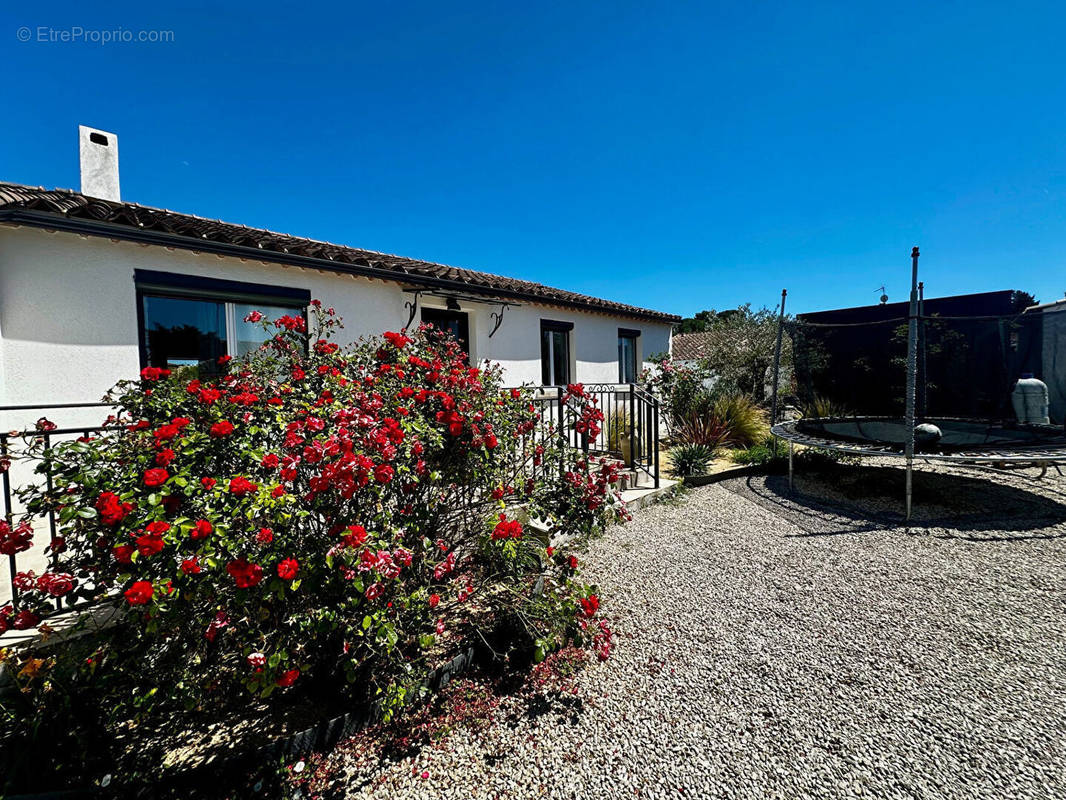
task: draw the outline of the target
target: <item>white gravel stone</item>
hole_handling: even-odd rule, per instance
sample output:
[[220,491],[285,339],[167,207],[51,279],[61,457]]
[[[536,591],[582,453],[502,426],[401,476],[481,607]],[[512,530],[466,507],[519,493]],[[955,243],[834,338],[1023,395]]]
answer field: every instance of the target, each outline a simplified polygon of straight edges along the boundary
[[691,491],[680,503],[656,505],[594,543],[585,561],[585,579],[597,583],[617,635],[614,655],[581,674],[579,697],[540,716],[507,717],[520,706],[506,699],[497,721],[479,734],[453,733],[444,747],[427,749],[412,761],[358,767],[347,784],[352,798],[944,798],[1066,798],[1066,506],[1066,481],[1047,479],[1034,496],[1024,476],[991,474],[959,479],[922,472],[915,477],[924,501],[915,527],[898,525],[899,496],[857,497],[842,477],[828,483],[808,474],[797,476],[798,494],[790,495],[782,477],[737,479]]

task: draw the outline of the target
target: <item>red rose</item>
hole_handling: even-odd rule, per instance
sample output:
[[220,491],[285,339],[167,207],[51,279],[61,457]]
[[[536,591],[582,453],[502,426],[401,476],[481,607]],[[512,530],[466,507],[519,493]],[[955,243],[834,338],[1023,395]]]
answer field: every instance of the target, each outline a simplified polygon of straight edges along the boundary
[[183,560],[181,564],[181,571],[186,575],[200,574],[202,570],[199,564],[197,555],[190,558]]
[[170,370],[151,366],[149,366],[142,369],[141,374],[141,379],[148,381],[157,381],[161,378],[170,376]]
[[171,449],[167,448],[157,452],[155,459],[156,464],[161,467],[166,467],[172,462],[175,457],[175,452]]
[[39,590],[48,594],[54,597],[61,597],[73,591],[75,583],[72,575],[65,573],[46,573],[37,579],[36,585]]
[[218,365],[223,365],[227,364],[231,359],[232,361],[232,356],[226,355],[220,356],[217,360]]
[[500,514],[499,521],[494,528],[491,535],[491,539],[498,540],[512,538],[518,539],[522,537],[523,531],[523,527],[518,520],[512,520],[508,521],[505,514]]
[[104,492],[99,497],[95,506],[100,515],[101,519],[106,525],[113,526],[118,524],[133,508],[132,503],[123,503],[116,494],[109,492]]
[[213,525],[207,520],[201,519],[196,522],[194,527],[190,531],[190,537],[193,539],[203,539],[210,535],[213,531]]
[[284,496],[286,493],[284,486],[278,485],[273,488],[271,492],[271,498],[278,498]]
[[355,548],[362,545],[367,540],[367,532],[362,526],[356,525],[352,525],[347,527],[342,535],[342,540],[347,547]]
[[164,468],[154,468],[147,470],[144,474],[144,484],[149,487],[156,487],[165,483],[169,478],[169,474]]
[[589,617],[594,616],[599,607],[598,595],[592,594],[585,598],[581,598],[580,602],[584,616]]
[[258,485],[241,476],[231,479],[229,486],[229,492],[237,496],[242,496],[251,492],[257,491]]
[[14,617],[10,626],[17,630],[24,630],[35,627],[40,621],[40,617],[36,614],[28,610],[24,610],[17,613]]
[[230,435],[234,430],[233,424],[228,421],[224,420],[213,424],[210,429],[210,434],[212,437],[219,438]]
[[280,687],[288,687],[294,684],[301,674],[299,669],[292,669],[285,672],[276,680],[276,684]]
[[172,424],[166,424],[157,429],[153,434],[157,442],[166,441],[176,438],[180,435],[180,429],[176,426]]
[[260,463],[264,468],[271,469],[277,468],[280,462],[279,457],[275,454],[271,453],[265,455]]
[[137,549],[131,545],[118,545],[113,548],[113,553],[119,564],[130,564],[132,559],[132,555]]
[[485,447],[490,450],[496,448],[498,444],[498,438],[493,434],[488,434],[484,440]]
[[257,323],[263,319],[263,315],[259,310],[254,310],[244,317],[244,321],[247,322]]
[[431,594],[428,599],[429,606],[432,610],[432,608],[436,608],[440,601],[440,596],[436,594]]
[[571,570],[577,569],[578,565],[578,560],[576,556],[571,555],[568,559],[568,564]]
[[271,529],[265,527],[260,529],[256,537],[257,541],[262,544],[268,544],[273,541],[274,535]]
[[212,490],[217,483],[216,479],[209,477],[203,477],[200,481],[203,488],[208,491]]
[[238,588],[250,588],[255,586],[261,581],[263,574],[262,568],[259,564],[250,563],[243,557],[227,564],[226,570],[234,579]]
[[143,557],[148,557],[159,552],[164,548],[165,544],[161,536],[149,534],[143,534],[136,538],[137,550]]
[[394,471],[391,466],[382,464],[376,467],[374,471],[375,480],[380,483],[385,484],[389,483],[393,477]]
[[154,594],[154,587],[149,581],[137,581],[124,593],[126,598],[130,605],[142,605],[147,604]]
[[391,332],[392,331],[383,333],[383,337],[391,344],[398,349],[402,349],[414,340],[401,333]]
[[297,560],[293,558],[287,558],[278,563],[277,568],[277,574],[282,580],[291,581],[297,576],[299,569],[299,565]]

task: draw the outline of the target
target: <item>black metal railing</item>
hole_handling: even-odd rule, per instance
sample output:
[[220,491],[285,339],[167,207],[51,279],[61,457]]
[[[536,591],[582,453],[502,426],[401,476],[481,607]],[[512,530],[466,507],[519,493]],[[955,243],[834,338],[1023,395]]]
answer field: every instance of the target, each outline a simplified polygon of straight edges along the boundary
[[[646,476],[655,488],[659,488],[659,404],[657,399],[635,384],[584,384],[584,393],[595,400],[604,417],[601,431],[594,437],[577,432],[573,425],[573,413],[564,402],[566,387],[535,387],[532,402],[539,411],[540,423],[531,440],[519,474],[514,475],[515,483],[521,477],[533,477],[555,466],[536,456],[535,450],[537,443],[562,437],[569,446],[591,455],[609,456],[622,461],[635,474]],[[73,425],[51,428],[39,425],[21,430],[0,431],[0,464],[11,458],[10,467],[0,470],[0,490],[3,519],[13,526],[26,518],[26,510],[17,505],[17,487],[41,479],[36,469],[49,449],[59,442],[98,434],[109,429],[107,425]],[[56,404],[0,406],[0,414],[15,412],[49,412],[72,409],[115,408],[108,403],[68,403]],[[9,600],[18,609],[19,593],[15,580],[19,570],[19,554],[9,554],[8,559],[8,578],[0,583],[0,605]],[[50,510],[31,519],[35,535],[47,532],[49,548],[59,532],[56,510]],[[45,560],[41,538],[35,536],[34,546],[21,554],[23,563],[36,556],[36,562],[47,561],[54,570],[58,565],[58,555],[53,547]],[[52,491],[52,476],[47,471],[42,474],[46,489]],[[54,603],[54,612],[64,609],[65,605],[58,597]]]
[[535,387],[532,401],[539,411],[541,435],[562,436],[568,445],[593,455],[609,456],[623,461],[629,470],[647,477],[655,488],[659,488],[659,401],[637,384],[583,384],[584,395],[595,400],[604,417],[600,433],[593,438],[574,429],[572,414],[564,402],[566,387],[547,386]]
[[[91,436],[107,429],[106,425],[90,425],[60,426],[39,425],[28,429],[0,431],[0,464],[4,467],[0,472],[0,495],[2,499],[2,518],[12,527],[26,518],[25,510],[16,506],[17,494],[12,474],[19,476],[19,484],[29,484],[37,474],[36,467],[50,448],[60,441]],[[72,409],[113,408],[111,404],[97,402],[30,405],[0,405],[0,414],[12,412],[49,412]],[[0,582],[0,606],[9,598],[14,608],[18,610],[19,592],[15,580],[19,571],[18,554],[9,554],[8,559],[8,578],[6,587]],[[51,510],[30,520],[36,534],[47,530],[49,537],[48,547],[56,539],[58,528],[55,509]],[[35,535],[33,548],[22,553],[24,563],[29,553],[43,556],[44,549]],[[58,566],[58,555],[53,547],[48,561],[53,569]],[[48,492],[52,490],[52,476],[46,472],[43,479]],[[65,608],[61,598],[55,598],[53,613]]]

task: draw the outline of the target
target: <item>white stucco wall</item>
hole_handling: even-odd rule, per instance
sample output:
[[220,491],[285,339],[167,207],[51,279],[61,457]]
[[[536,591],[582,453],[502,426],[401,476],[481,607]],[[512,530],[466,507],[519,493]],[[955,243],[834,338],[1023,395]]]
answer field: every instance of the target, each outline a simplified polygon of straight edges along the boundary
[[[0,225],[0,406],[96,402],[120,379],[135,377],[140,370],[135,268],[303,289],[340,313],[345,327],[337,337],[342,343],[402,327],[409,317],[403,303],[412,297],[398,284],[308,269],[24,227]],[[540,383],[540,320],[545,319],[575,323],[571,337],[572,367],[576,381],[614,383],[617,379],[617,328],[639,329],[638,359],[670,349],[670,325],[529,304],[507,308],[501,328],[490,338],[498,305],[463,301],[462,309],[469,317],[472,361],[491,360],[503,363],[508,384]],[[63,428],[100,425],[108,411],[96,408],[0,412],[0,430],[26,429],[43,413]],[[19,569],[45,570],[46,526],[38,520],[35,548],[19,557]],[[9,475],[16,486],[35,480],[29,464],[16,464]],[[423,296],[422,305],[444,308],[445,299]],[[0,604],[8,598],[9,582],[0,579]]]
[[[411,298],[399,284],[301,268],[24,227],[0,226],[0,405],[96,401],[119,379],[135,376],[140,369],[134,269],[145,269],[304,289],[339,311],[345,326],[339,337],[342,342],[401,328],[408,316],[403,303]],[[508,308],[498,332],[490,339],[496,305],[463,301],[461,309],[469,315],[472,361],[497,360],[505,367],[508,384],[540,383],[540,319],[575,323],[570,337],[575,380],[583,382],[616,382],[618,327],[640,330],[638,358],[670,350],[670,325],[525,303]],[[99,410],[49,414],[60,425],[99,424]],[[0,415],[2,428],[22,427],[39,416],[8,413]],[[444,307],[444,298],[422,296],[422,305]]]

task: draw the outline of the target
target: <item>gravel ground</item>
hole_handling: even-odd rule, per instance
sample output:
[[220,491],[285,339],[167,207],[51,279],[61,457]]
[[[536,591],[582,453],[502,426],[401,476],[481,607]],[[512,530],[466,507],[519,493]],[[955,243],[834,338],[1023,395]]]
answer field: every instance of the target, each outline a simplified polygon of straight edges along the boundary
[[980,475],[948,483],[942,474],[920,473],[919,526],[898,525],[899,495],[858,499],[853,480],[799,475],[794,496],[781,476],[737,479],[691,491],[680,501],[653,506],[594,544],[586,562],[616,629],[615,655],[583,672],[577,699],[546,714],[499,720],[478,734],[454,733],[445,747],[351,778],[349,797],[411,798],[662,797],[781,798],[1065,798],[1066,778],[1066,508],[1052,501],[1066,488],[1063,479],[1046,480],[1035,497],[1024,477]]

